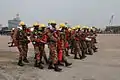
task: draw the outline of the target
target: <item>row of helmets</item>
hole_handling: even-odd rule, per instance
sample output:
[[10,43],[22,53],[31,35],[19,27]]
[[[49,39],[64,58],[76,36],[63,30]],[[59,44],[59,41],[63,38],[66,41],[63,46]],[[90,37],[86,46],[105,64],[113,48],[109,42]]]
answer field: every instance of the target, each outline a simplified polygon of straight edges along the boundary
[[[35,26],[46,27],[45,24],[40,24],[36,22],[36,23],[33,24],[33,26]],[[23,26],[26,25],[22,20],[19,24],[19,26]]]
[[97,28],[93,27],[83,26],[78,25],[71,28],[74,29],[78,29],[82,30],[83,29],[87,29],[92,30]]
[[[59,26],[56,27],[57,30],[58,28],[58,30],[62,28],[68,28],[70,30],[74,30],[78,29],[82,30],[83,29],[87,29],[91,30],[96,29],[95,27],[91,27],[78,25],[73,27],[66,27],[68,26],[64,23],[60,23]],[[35,26],[44,27],[48,27],[44,24],[40,24],[37,22],[33,24],[33,28]],[[26,25],[22,20],[19,24],[19,26]],[[49,21],[48,24],[56,24],[56,22],[54,21]]]
[[[45,24],[40,24],[37,22],[33,24],[33,28],[34,26],[47,27]],[[58,26],[60,26],[60,28],[67,27],[64,23],[62,23]],[[19,26],[21,26],[26,25],[22,20],[19,24]],[[52,21],[48,22],[48,24],[56,24],[56,22],[55,21]]]

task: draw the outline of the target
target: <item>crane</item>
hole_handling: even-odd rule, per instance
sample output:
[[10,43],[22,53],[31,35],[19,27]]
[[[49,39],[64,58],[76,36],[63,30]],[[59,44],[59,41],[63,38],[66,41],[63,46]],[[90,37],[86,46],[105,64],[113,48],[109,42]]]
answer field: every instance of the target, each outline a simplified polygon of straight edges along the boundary
[[114,15],[112,15],[109,22],[109,26],[112,26],[113,23]]

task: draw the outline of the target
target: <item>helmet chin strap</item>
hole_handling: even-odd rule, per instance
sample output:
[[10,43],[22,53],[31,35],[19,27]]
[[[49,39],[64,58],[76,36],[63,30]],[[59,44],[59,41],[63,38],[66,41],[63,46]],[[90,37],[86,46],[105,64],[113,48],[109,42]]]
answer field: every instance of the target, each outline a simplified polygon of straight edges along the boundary
[[26,26],[22,26],[22,29],[25,30],[26,28]]
[[40,28],[36,27],[33,29],[37,30]]

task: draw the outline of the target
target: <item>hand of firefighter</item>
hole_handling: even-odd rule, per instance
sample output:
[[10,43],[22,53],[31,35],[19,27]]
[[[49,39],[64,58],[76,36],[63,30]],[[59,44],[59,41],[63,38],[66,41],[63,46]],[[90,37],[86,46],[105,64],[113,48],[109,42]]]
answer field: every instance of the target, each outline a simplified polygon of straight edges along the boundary
[[39,41],[44,44],[45,44],[47,43],[43,40]]
[[41,40],[39,39],[34,40],[37,42],[41,42]]
[[28,40],[28,45],[30,42],[30,40]]
[[16,46],[18,46],[18,40],[14,40],[15,47]]

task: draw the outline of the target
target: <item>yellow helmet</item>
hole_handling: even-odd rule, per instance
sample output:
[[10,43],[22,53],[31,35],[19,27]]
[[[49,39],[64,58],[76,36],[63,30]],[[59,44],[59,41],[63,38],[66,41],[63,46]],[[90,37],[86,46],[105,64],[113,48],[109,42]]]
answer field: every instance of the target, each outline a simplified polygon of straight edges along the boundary
[[34,26],[39,26],[39,24],[37,22],[32,25]]
[[44,27],[45,28],[46,27],[45,24],[40,24],[40,27]]
[[51,24],[51,21],[48,21],[49,24]]
[[54,21],[49,22],[52,24],[56,24],[56,22]]
[[71,31],[73,29],[69,28],[68,31]]
[[77,28],[73,27],[72,26],[72,30],[75,30]]
[[86,26],[83,26],[82,29],[88,29],[90,27]]
[[86,26],[83,26],[82,29],[86,28]]
[[77,26],[74,26],[73,30],[74,28],[77,29]]
[[89,29],[95,31],[97,29],[93,27],[92,27]]
[[78,29],[81,28],[79,24],[77,27]]
[[25,25],[25,24],[22,20],[19,24],[19,26],[21,26]]
[[79,29],[80,27],[80,25],[78,25],[74,27],[76,28],[74,29]]
[[60,31],[61,29],[61,27],[60,29],[57,25],[56,28],[56,30]]
[[87,27],[86,25],[86,29],[89,29],[88,25]]
[[59,30],[59,28],[60,27],[56,26],[56,30]]
[[60,28],[66,27],[67,26],[63,23],[61,23],[60,26]]

